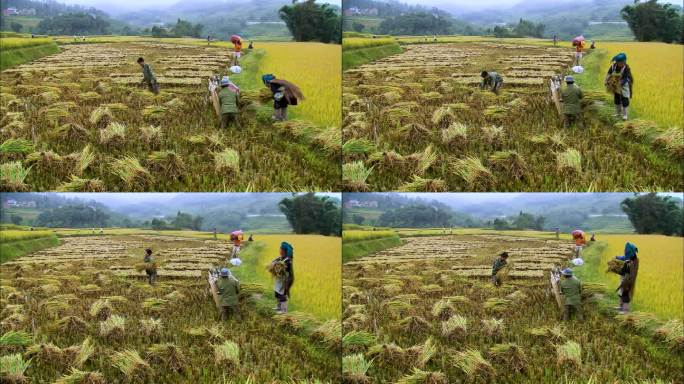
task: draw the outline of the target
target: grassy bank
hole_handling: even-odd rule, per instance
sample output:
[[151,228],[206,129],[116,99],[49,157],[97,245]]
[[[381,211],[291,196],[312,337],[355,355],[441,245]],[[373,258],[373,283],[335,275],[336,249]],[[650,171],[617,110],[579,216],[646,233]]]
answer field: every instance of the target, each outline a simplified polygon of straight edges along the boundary
[[31,253],[47,248],[59,245],[59,240],[55,234],[43,237],[0,243],[0,264]]
[[398,235],[363,241],[358,241],[349,243],[347,242],[343,243],[342,248],[342,259],[343,263],[349,262],[372,253],[378,252],[385,249],[396,246],[401,245],[401,240]]
[[3,48],[0,52],[0,70],[4,70],[39,58],[45,56],[59,52],[59,48],[55,42],[50,42],[39,45],[9,49]]
[[347,50],[343,50],[342,57],[342,70],[350,69],[385,57],[403,52],[403,50],[396,41],[395,43],[363,48]]

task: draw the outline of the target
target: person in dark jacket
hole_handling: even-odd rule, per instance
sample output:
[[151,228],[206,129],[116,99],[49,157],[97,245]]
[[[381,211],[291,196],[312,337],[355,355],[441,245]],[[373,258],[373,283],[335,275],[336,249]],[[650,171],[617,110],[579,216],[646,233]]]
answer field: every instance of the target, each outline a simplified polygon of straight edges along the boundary
[[278,121],[287,121],[287,108],[291,105],[296,106],[299,100],[303,100],[304,96],[299,88],[295,85],[283,79],[278,79],[272,74],[267,74],[262,76],[262,81],[272,92],[274,103],[274,111],[273,120]]
[[639,265],[638,253],[638,249],[635,244],[628,242],[625,245],[624,255],[614,257],[617,259],[625,262],[619,273],[620,277],[620,284],[617,290],[620,300],[620,304],[618,308],[615,308],[622,313],[630,312],[630,304],[633,298]]
[[503,77],[496,72],[492,71],[481,71],[482,82],[480,84],[480,89],[489,89],[493,92],[498,95],[500,89],[503,85]]
[[239,88],[231,82],[228,76],[223,76],[220,82],[221,89],[218,93],[219,102],[220,106],[221,118],[220,128],[223,130],[230,126],[235,126],[239,129],[241,128],[239,120]]
[[143,72],[143,76],[142,83],[147,85],[149,90],[155,94],[159,94],[159,87],[155,76],[151,69],[150,65],[145,63],[143,57],[139,57],[137,62],[141,67]]
[[583,97],[583,93],[580,87],[575,84],[573,76],[566,76],[565,80],[567,84],[560,92],[561,96],[560,100],[563,104],[563,110],[564,118],[563,125],[565,129],[569,129],[571,125],[576,124],[578,128],[583,128],[581,102]]
[[507,264],[507,260],[510,255],[505,251],[500,253],[499,257],[496,258],[493,263],[491,279],[493,284],[496,286],[501,286],[501,281],[497,275],[500,270],[504,268]]
[[146,265],[145,271],[147,275],[149,284],[154,285],[156,281],[157,275],[157,271],[156,266],[152,257],[152,251],[149,247],[145,250],[144,263],[148,265]]
[[561,271],[562,279],[559,283],[560,294],[563,298],[564,309],[563,316],[563,320],[566,321],[574,314],[577,320],[583,320],[583,317],[581,309],[581,284],[580,280],[573,276],[573,272],[569,267]]
[[628,121],[628,110],[630,101],[633,97],[633,86],[634,80],[629,65],[626,64],[627,57],[625,53],[621,53],[613,57],[613,62],[609,68],[604,83],[607,88],[614,94],[614,102],[616,111],[615,116]]
[[219,303],[221,308],[221,320],[226,321],[233,315],[237,321],[241,320],[241,314],[239,306],[239,300],[240,284],[238,280],[233,276],[228,268],[222,268],[220,272],[220,277],[216,282],[217,293],[219,294],[220,299]]
[[279,313],[288,313],[288,300],[290,296],[290,291],[294,282],[293,259],[293,248],[288,242],[282,242],[280,248],[280,256],[272,261],[272,265],[274,263],[282,262],[285,266],[285,273],[276,277],[274,288],[275,296],[277,303],[277,307],[274,309]]

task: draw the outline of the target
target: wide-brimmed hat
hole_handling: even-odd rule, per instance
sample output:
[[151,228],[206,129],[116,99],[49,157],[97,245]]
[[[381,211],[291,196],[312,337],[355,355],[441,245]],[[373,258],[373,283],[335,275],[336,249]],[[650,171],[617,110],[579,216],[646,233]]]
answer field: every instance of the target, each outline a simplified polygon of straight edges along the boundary
[[561,270],[561,274],[563,274],[565,276],[571,276],[573,275],[573,271],[569,268],[568,268]]

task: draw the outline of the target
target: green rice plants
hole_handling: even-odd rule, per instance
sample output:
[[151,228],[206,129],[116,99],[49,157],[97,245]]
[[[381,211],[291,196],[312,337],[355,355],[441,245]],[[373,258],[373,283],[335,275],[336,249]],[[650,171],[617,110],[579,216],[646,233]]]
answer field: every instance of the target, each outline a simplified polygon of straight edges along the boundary
[[163,136],[162,128],[160,126],[148,125],[140,128],[141,139],[145,145],[150,146],[156,146],[160,144]]
[[87,179],[81,178],[75,175],[71,175],[70,180],[59,185],[56,190],[60,192],[104,192],[106,188],[104,184],[101,180],[97,179]]
[[556,346],[557,366],[571,366],[576,368],[580,368],[582,364],[581,351],[581,347],[579,343],[572,341],[568,341],[562,344]]
[[345,142],[342,146],[342,151],[345,156],[352,156],[366,154],[372,152],[375,148],[375,144],[369,140],[365,139],[351,138]]
[[431,324],[426,320],[422,317],[418,316],[409,316],[399,321],[399,326],[405,331],[412,334],[418,334],[426,332],[431,329]]
[[82,371],[78,369],[72,367],[68,374],[66,374],[57,379],[53,384],[106,384],[106,380],[103,374],[97,371]]
[[620,313],[615,316],[616,320],[623,325],[630,327],[638,331],[641,331],[647,329],[657,321],[656,317],[653,314],[644,312],[629,312],[627,313]]
[[433,114],[431,120],[433,124],[438,127],[446,126],[451,124],[456,117],[453,111],[449,106],[443,106],[436,109]]
[[498,151],[489,156],[489,161],[493,167],[500,170],[511,177],[520,180],[528,171],[528,166],[524,158],[516,151]]
[[373,168],[367,169],[362,161],[355,161],[355,162],[343,164],[342,169],[343,181],[345,186],[345,190],[361,192],[362,191],[367,191],[369,187],[366,181],[372,172]]
[[163,117],[167,115],[167,108],[162,106],[150,105],[152,106],[148,106],[143,109],[143,115],[146,119],[153,120],[159,120],[163,118]]
[[89,311],[90,316],[103,320],[109,317],[113,312],[113,308],[110,301],[104,298],[100,298],[91,304]]
[[515,371],[521,371],[526,367],[529,362],[528,356],[520,346],[514,343],[505,343],[501,344],[496,344],[489,348],[489,354],[494,362],[498,362],[509,367]]
[[447,384],[449,383],[448,379],[446,375],[440,372],[428,371],[424,371],[414,367],[412,373],[406,375],[399,379],[395,384]]
[[88,132],[85,128],[80,125],[73,123],[65,123],[56,128],[53,133],[59,140],[80,141],[86,140],[89,136]]
[[35,166],[40,169],[53,172],[59,169],[63,163],[63,157],[56,153],[51,150],[45,151],[39,151],[33,152],[26,156],[25,164]]
[[501,312],[507,310],[511,303],[511,300],[500,298],[491,298],[487,300],[483,303],[483,308],[489,311],[496,312]]
[[27,319],[25,315],[21,313],[13,313],[5,318],[0,322],[0,326],[4,329],[8,329],[13,330],[23,329],[25,323]]
[[301,312],[292,312],[288,313],[278,314],[273,316],[273,320],[282,326],[291,329],[295,331],[300,331],[309,328],[314,322],[314,318],[309,314]]
[[462,370],[468,378],[474,381],[484,381],[491,380],[495,375],[495,371],[490,362],[486,360],[478,350],[472,349],[467,349],[466,351],[456,352],[452,359],[453,359],[454,365]]
[[105,106],[100,106],[93,110],[90,115],[89,121],[93,126],[97,126],[104,125],[108,124],[114,117],[111,109]]
[[137,191],[144,190],[152,184],[154,179],[147,169],[142,166],[137,158],[125,156],[122,158],[113,160],[110,164],[112,173],[119,177],[124,183],[127,189],[131,191]]
[[456,310],[452,302],[447,298],[443,298],[434,303],[431,313],[433,317],[438,318],[442,320],[448,320],[451,316],[455,314]]
[[12,331],[10,330],[2,335],[0,338],[0,346],[25,346],[31,343],[33,338],[31,334],[23,331]]
[[446,128],[441,130],[441,134],[442,142],[447,145],[454,143],[465,143],[467,139],[467,125],[459,122],[453,122]]
[[48,91],[44,92],[39,95],[42,100],[45,104],[51,104],[57,101],[60,97],[59,93],[51,91]]
[[527,299],[528,297],[525,293],[520,290],[517,290],[507,295],[506,298],[512,301],[522,301]]
[[660,339],[671,349],[676,351],[680,351],[684,350],[684,325],[681,320],[675,319],[671,319],[664,324],[658,327],[655,331],[655,336]]
[[185,102],[182,101],[182,99],[177,97],[170,100],[164,103],[164,106],[170,109],[174,109],[177,110],[185,107],[186,106]]
[[28,378],[24,375],[31,363],[31,359],[25,361],[20,353],[15,354],[0,356],[0,378],[3,382],[7,382],[9,384],[20,384],[29,383]]
[[556,163],[557,169],[560,173],[565,174],[580,174],[582,171],[582,157],[581,153],[577,150],[573,149],[568,149],[563,152],[556,153]]
[[25,155],[34,151],[35,146],[31,141],[21,138],[9,138],[3,142],[0,146],[0,154],[4,157],[9,157],[14,156]]
[[428,103],[440,101],[443,97],[439,92],[432,91],[434,92],[429,92],[420,94],[419,97],[422,102]]
[[25,356],[31,358],[31,360],[36,360],[44,364],[49,365],[53,364],[60,365],[66,362],[66,357],[63,350],[57,346],[51,343],[41,343],[39,344],[35,344],[30,346],[26,349]]
[[441,326],[441,330],[442,336],[449,338],[454,337],[461,337],[466,335],[467,329],[468,318],[460,315],[453,315],[447,321],[442,321]]
[[684,133],[681,127],[673,126],[663,131],[657,135],[654,142],[658,145],[663,147],[672,155],[676,157],[684,157]]
[[140,328],[143,334],[147,337],[155,337],[159,336],[163,328],[162,320],[160,319],[148,318],[150,319],[140,319]]
[[362,353],[343,356],[342,361],[342,370],[345,383],[358,384],[366,384],[371,382],[371,380],[366,374],[373,364],[373,360],[367,361]]
[[406,351],[402,348],[394,343],[385,343],[383,344],[377,344],[370,346],[366,355],[370,357],[380,365],[393,366],[400,366],[405,364],[406,360]]
[[617,122],[614,126],[622,132],[622,133],[639,139],[658,129],[656,122],[640,119],[632,119],[632,120]]
[[188,359],[179,347],[172,343],[166,343],[162,344],[154,344],[147,349],[147,357],[151,363],[163,366],[165,370],[169,370],[175,372],[182,372],[188,364]]
[[616,259],[612,259],[608,261],[607,266],[606,273],[611,272],[616,274],[620,273],[624,265],[624,261]]
[[408,192],[443,192],[447,191],[446,183],[440,179],[435,179],[423,178],[417,175],[413,175],[412,181],[401,185],[398,189],[399,191]]
[[471,190],[485,190],[490,188],[494,182],[493,176],[490,170],[483,165],[479,158],[469,156],[465,158],[454,160],[451,164],[455,174],[464,180]]
[[565,334],[565,330],[563,326],[559,324],[555,324],[555,325],[551,327],[545,326],[527,329],[526,332],[532,335],[546,338],[557,342],[564,341],[566,337]]
[[80,334],[84,332],[88,329],[88,323],[79,317],[70,315],[71,316],[66,316],[60,319],[56,322],[57,327],[63,334],[68,335],[73,335]]
[[107,127],[99,131],[100,135],[99,139],[101,144],[111,146],[118,146],[123,144],[126,140],[126,126],[123,124],[115,122],[111,122]]
[[508,115],[509,107],[505,106],[493,105],[486,108],[485,107],[484,114],[485,116],[496,120],[502,119]]
[[144,300],[142,304],[142,308],[152,312],[160,312],[164,310],[166,305],[168,302],[168,300],[156,298],[149,298]]
[[92,357],[95,352],[96,347],[93,341],[90,337],[86,337],[80,345],[76,346],[76,351],[75,355],[72,360],[74,365],[77,367],[81,367]]
[[422,124],[414,122],[410,122],[401,126],[395,131],[396,135],[404,140],[420,140],[425,138],[429,136],[431,132],[429,128]]
[[233,149],[226,149],[222,151],[214,153],[214,160],[215,168],[218,173],[225,174],[235,173],[239,172],[240,168],[240,157],[238,152]]
[[232,341],[226,341],[221,344],[214,345],[214,360],[217,365],[227,365],[235,367],[239,367],[240,363],[240,348],[238,344]]
[[500,335],[504,328],[504,320],[502,319],[490,318],[492,319],[484,319],[481,321],[483,330],[487,336],[492,337],[498,335]]
[[424,368],[436,354],[438,350],[437,346],[433,337],[428,337],[422,345],[413,346],[407,349],[406,352],[407,356],[411,362],[414,362],[416,366],[420,368]]
[[172,151],[156,151],[149,154],[147,159],[151,170],[161,173],[165,177],[173,179],[177,179],[185,173],[186,166],[181,156]]
[[345,333],[342,338],[342,344],[345,349],[354,350],[365,347],[371,345],[376,342],[376,336],[368,332],[362,330],[360,331],[354,331],[356,330]]
[[341,130],[337,127],[330,127],[321,129],[318,133],[314,135],[313,139],[317,144],[322,146],[325,150],[331,153],[338,154],[341,148],[342,142],[342,135]]
[[312,336],[320,338],[325,344],[327,344],[329,347],[334,348],[338,347],[341,343],[342,339],[342,325],[338,320],[332,319],[323,323],[313,330]]
[[99,100],[101,97],[97,92],[92,91],[88,92],[82,93],[78,95],[79,99],[83,100],[84,101],[92,101]]
[[556,132],[552,134],[542,134],[529,137],[529,141],[535,144],[556,150],[564,150],[567,146],[566,142],[566,138],[562,132]]
[[120,371],[128,381],[135,382],[143,382],[151,377],[153,372],[149,364],[141,358],[137,351],[132,349],[127,349],[123,351],[116,352],[111,356],[112,364],[115,367]]
[[125,333],[125,325],[126,321],[124,317],[117,315],[113,315],[105,320],[99,323],[99,332],[100,336],[107,338],[115,339],[119,339],[123,337]]

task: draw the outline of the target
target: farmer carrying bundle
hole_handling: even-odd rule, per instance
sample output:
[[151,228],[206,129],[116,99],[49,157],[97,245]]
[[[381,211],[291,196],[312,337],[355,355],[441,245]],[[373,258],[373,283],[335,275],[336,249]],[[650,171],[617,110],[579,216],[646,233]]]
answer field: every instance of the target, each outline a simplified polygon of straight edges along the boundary
[[304,100],[304,96],[299,87],[288,81],[283,79],[276,79],[275,75],[271,74],[266,74],[262,76],[262,81],[266,87],[270,89],[274,103],[274,111],[273,120],[280,121],[287,121],[287,107],[290,105],[297,105],[299,100]]
[[145,254],[143,262],[144,263],[139,266],[139,270],[144,269],[148,278],[149,285],[153,285],[156,281],[157,275],[157,267],[156,263],[153,259],[152,255],[152,251],[149,247],[145,250]]
[[586,244],[586,240],[584,232],[578,229],[576,229],[572,231],[572,236],[575,243],[574,252],[573,254],[574,258],[580,258],[581,256],[582,249]]
[[581,62],[583,55],[583,50],[585,46],[585,40],[584,36],[581,35],[576,37],[572,40],[572,44],[575,48],[575,56],[573,66],[581,66]]
[[241,55],[242,44],[241,37],[237,35],[232,35],[230,39],[231,43],[233,43],[233,58],[231,64],[231,66],[235,66],[239,65],[239,60],[241,56]]
[[618,273],[621,277],[620,284],[617,290],[620,300],[620,305],[616,309],[623,313],[629,312],[630,308],[629,307],[634,293],[639,264],[639,260],[637,256],[638,248],[632,243],[628,242],[625,244],[624,255],[615,257],[616,260],[623,261],[624,263]]
[[628,108],[630,103],[630,99],[633,98],[633,84],[634,80],[632,76],[630,67],[626,63],[627,57],[625,53],[620,53],[612,58],[612,63],[607,73],[604,83],[608,92],[613,93],[614,97],[614,102],[616,110],[615,117],[620,117],[624,120],[628,120]]
[[274,286],[274,292],[277,303],[275,310],[279,313],[287,313],[288,309],[288,301],[290,294],[290,290],[294,282],[293,261],[293,248],[288,242],[282,242],[280,248],[280,256],[272,261],[268,268],[269,272],[273,275],[275,281]]

